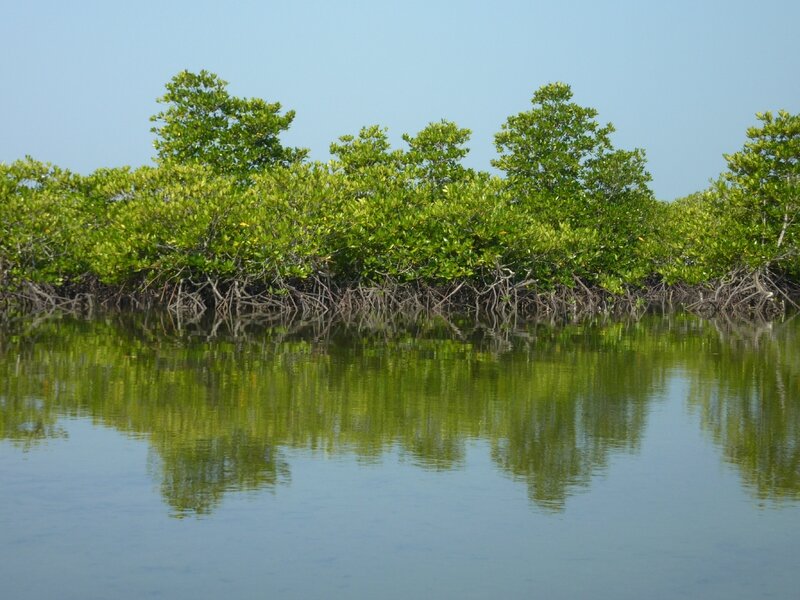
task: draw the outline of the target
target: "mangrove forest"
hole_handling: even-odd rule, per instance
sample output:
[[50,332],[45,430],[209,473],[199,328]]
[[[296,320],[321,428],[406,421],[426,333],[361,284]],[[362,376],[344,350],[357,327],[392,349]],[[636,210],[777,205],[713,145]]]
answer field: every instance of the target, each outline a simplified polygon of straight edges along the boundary
[[797,304],[800,276],[800,116],[783,111],[759,113],[741,148],[726,155],[727,169],[707,189],[672,202],[658,201],[650,188],[644,150],[616,148],[612,142],[613,125],[601,122],[595,109],[575,104],[569,84],[551,82],[534,92],[529,110],[509,117],[495,136],[497,155],[485,172],[463,166],[471,131],[447,120],[434,121],[416,134],[402,134],[404,148],[392,148],[386,128],[372,124],[332,142],[329,162],[310,161],[307,150],[285,146],[280,138],[296,116],[276,102],[231,96],[226,82],[213,73],[182,71],[167,83],[160,112],[152,117],[156,155],[152,166],[99,169],[82,175],[28,157],[0,167],[0,306],[39,309],[103,306],[160,307],[185,316],[262,314],[343,315],[368,312],[380,315],[458,312],[502,317],[632,312],[656,303],[676,304],[705,315],[774,316]]

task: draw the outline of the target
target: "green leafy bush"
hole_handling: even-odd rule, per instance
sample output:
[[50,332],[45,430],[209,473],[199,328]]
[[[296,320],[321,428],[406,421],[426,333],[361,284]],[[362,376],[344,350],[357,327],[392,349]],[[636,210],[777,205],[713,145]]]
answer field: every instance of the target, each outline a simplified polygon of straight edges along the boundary
[[29,158],[0,166],[0,291],[13,291],[25,282],[74,286],[98,281],[107,285],[138,288],[172,282],[236,281],[268,288],[289,280],[295,283],[319,276],[347,285],[388,280],[438,285],[465,282],[480,286],[502,274],[541,290],[587,283],[619,294],[656,276],[666,282],[696,284],[715,280],[740,267],[780,271],[797,281],[800,271],[800,117],[784,112],[759,114],[760,126],[749,129],[743,150],[726,157],[730,169],[708,190],[668,204],[654,200],[642,150],[616,150],[611,143],[612,125],[597,122],[597,111],[574,103],[569,85],[548,84],[534,93],[531,109],[510,117],[495,138],[500,157],[492,163],[506,175],[498,177],[463,167],[470,131],[445,120],[429,124],[415,135],[402,135],[408,150],[392,149],[386,129],[371,125],[330,145],[332,160],[326,164],[303,161],[304,151],[281,146],[279,137],[295,116],[261,100],[231,98],[222,79],[204,71],[179,73],[167,86],[166,110],[155,116],[159,159],[156,167],[100,169],[84,177]]

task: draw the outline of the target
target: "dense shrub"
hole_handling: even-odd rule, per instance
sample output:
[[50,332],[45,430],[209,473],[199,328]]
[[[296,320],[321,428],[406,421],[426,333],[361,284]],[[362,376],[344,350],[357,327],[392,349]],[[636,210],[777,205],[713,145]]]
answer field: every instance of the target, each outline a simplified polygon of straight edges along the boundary
[[[170,84],[169,109],[157,115],[159,160],[156,167],[101,169],[85,177],[28,158],[0,167],[0,286],[12,292],[25,282],[72,287],[94,282],[131,289],[178,282],[235,281],[267,288],[319,278],[349,286],[387,281],[445,285],[464,282],[480,287],[500,275],[538,290],[587,285],[619,293],[654,279],[691,285],[715,280],[736,269],[777,271],[796,280],[800,274],[800,232],[798,199],[800,120],[786,112],[760,115],[762,126],[748,129],[748,141],[740,152],[727,156],[729,169],[711,189],[668,204],[657,202],[649,188],[642,150],[614,150],[609,137],[614,127],[596,122],[596,111],[571,103],[571,89],[564,84],[549,84],[534,94],[532,109],[509,118],[496,139],[503,178],[463,167],[470,131],[444,120],[430,124],[415,136],[403,135],[408,150],[392,149],[386,129],[365,126],[357,136],[345,135],[330,147],[334,158],[327,164],[300,161],[303,151],[281,147],[277,135],[290,124],[293,113],[279,116],[279,105],[231,98],[215,75],[184,73]],[[270,134],[255,146],[250,113],[257,114]],[[205,141],[195,157],[182,159],[193,147],[183,130]],[[212,100],[224,103],[222,116],[212,110]],[[205,112],[191,112],[191,102],[202,102]],[[220,122],[207,123],[197,117],[206,113]]]

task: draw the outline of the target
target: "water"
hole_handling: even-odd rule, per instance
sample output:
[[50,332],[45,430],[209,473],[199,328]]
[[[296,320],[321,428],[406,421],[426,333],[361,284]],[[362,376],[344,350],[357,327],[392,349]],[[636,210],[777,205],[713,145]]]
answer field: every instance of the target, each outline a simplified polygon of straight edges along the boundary
[[24,323],[0,335],[0,578],[3,598],[487,598],[790,598],[800,586],[800,320],[757,326],[715,324],[680,315],[647,318],[639,322],[559,327],[540,325],[507,332],[437,322],[405,331],[314,326],[237,329],[180,328],[161,316],[109,317],[86,321],[63,318]]

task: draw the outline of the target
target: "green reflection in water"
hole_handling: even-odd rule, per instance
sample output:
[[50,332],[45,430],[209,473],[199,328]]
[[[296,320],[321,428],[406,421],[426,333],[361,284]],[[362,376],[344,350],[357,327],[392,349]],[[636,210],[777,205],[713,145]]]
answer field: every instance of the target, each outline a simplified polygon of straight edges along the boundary
[[763,328],[722,329],[687,316],[651,317],[637,323],[554,327],[532,326],[501,339],[480,330],[454,336],[449,328],[435,324],[407,333],[360,335],[343,330],[290,333],[281,328],[263,329],[242,337],[178,332],[153,315],[138,319],[117,317],[90,321],[50,320],[0,338],[0,436],[27,448],[48,437],[63,435],[57,423],[60,416],[84,416],[128,434],[145,437],[152,447],[152,466],[166,500],[177,514],[211,512],[227,491],[270,488],[290,482],[289,448],[334,455],[349,453],[373,462],[395,447],[425,469],[454,469],[463,465],[466,445],[472,439],[485,440],[499,469],[527,485],[532,502],[547,509],[561,510],[567,497],[590,480],[614,452],[635,452],[641,443],[650,404],[664,396],[669,378],[679,373],[690,381],[688,403],[700,416],[700,422],[757,497],[776,500],[800,498],[800,370],[797,322]]
[[790,324],[728,332],[716,337],[710,335],[705,345],[699,349],[690,364],[694,375],[688,403],[699,416],[703,428],[723,451],[726,460],[739,468],[745,484],[759,499],[800,499],[800,323],[796,321]]

